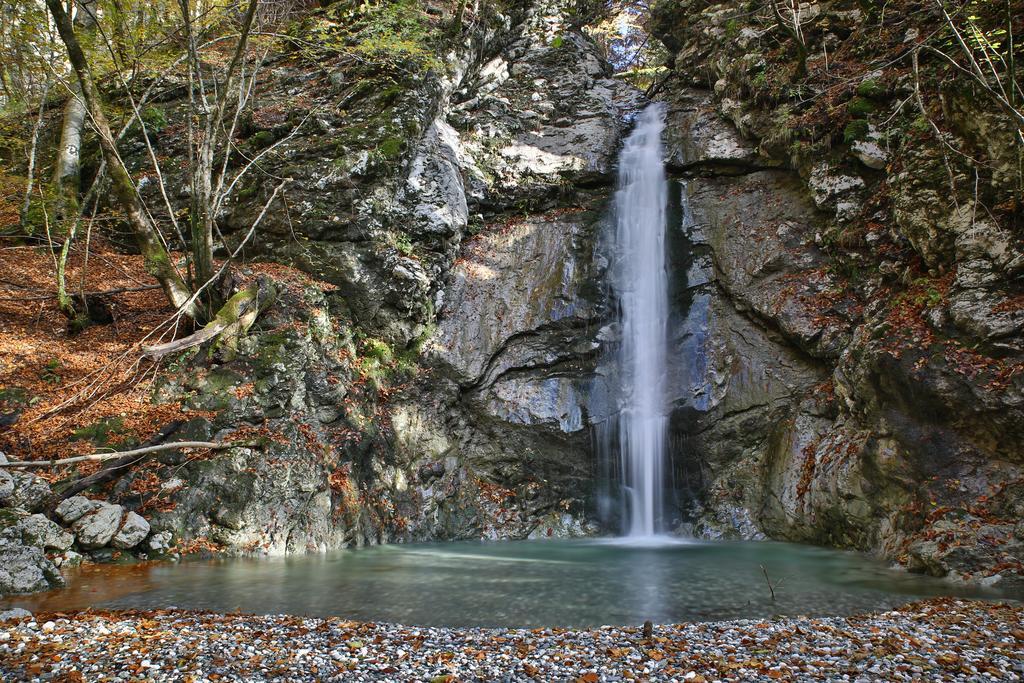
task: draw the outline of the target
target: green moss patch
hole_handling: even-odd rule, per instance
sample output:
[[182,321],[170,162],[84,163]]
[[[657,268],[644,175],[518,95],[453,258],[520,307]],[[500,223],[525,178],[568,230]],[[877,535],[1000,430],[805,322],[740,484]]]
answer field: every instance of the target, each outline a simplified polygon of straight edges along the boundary
[[875,112],[876,108],[874,104],[868,99],[864,97],[855,97],[847,104],[847,109],[851,116],[856,117],[865,117]]
[[850,144],[858,140],[865,139],[870,129],[868,122],[862,119],[854,119],[844,128],[843,138],[845,143]]
[[126,432],[123,419],[119,416],[101,419],[96,422],[78,429],[73,432],[72,440],[83,441],[89,441],[96,446],[103,446],[108,445],[115,441]]

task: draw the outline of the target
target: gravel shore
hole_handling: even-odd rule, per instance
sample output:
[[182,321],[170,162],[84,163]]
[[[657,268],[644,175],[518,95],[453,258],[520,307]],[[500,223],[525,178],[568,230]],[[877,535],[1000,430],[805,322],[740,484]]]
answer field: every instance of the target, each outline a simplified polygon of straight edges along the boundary
[[645,638],[641,628],[557,629],[479,629],[423,628],[328,619],[170,611],[83,612],[72,614],[42,614],[0,622],[0,674],[4,680],[308,681],[327,680],[362,681],[577,681],[662,680],[699,681],[808,680],[895,681],[1024,681],[1024,606],[948,599],[918,602],[895,611],[851,617],[748,620],[655,626],[651,638]]

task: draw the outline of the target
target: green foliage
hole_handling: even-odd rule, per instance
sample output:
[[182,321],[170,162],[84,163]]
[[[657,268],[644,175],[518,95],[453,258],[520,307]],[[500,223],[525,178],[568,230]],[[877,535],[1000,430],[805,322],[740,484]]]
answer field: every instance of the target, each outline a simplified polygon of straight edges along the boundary
[[943,298],[943,296],[941,292],[934,288],[929,288],[925,294],[925,304],[929,307],[935,307],[941,305]]
[[51,384],[58,384],[62,381],[62,377],[60,373],[62,366],[61,362],[58,358],[53,358],[46,363],[39,375],[42,380]]
[[311,21],[295,28],[292,32],[313,59],[323,52],[347,54],[353,57],[360,68],[371,70],[382,67],[388,71],[409,73],[442,67],[434,45],[435,37],[421,4],[412,0],[384,0],[380,2],[357,2],[351,0],[335,4]]
[[151,106],[144,109],[141,113],[141,117],[145,124],[148,131],[155,133],[161,132],[168,124],[166,114],[162,108]]
[[27,392],[23,387],[14,386],[4,388],[0,388],[0,411],[9,412],[27,405],[33,404],[38,400],[35,398],[30,399]]
[[656,81],[657,78],[667,71],[667,67],[662,66],[644,67],[622,71],[616,74],[615,77],[630,83],[635,87],[641,90],[645,90]]
[[[471,214],[468,219],[465,231],[468,236],[474,236],[482,232],[486,227],[486,221],[478,214]],[[493,184],[489,175],[485,173],[488,178],[488,184]]]
[[[426,325],[421,333],[415,338],[410,346],[410,351],[416,355],[421,354],[428,341],[434,336],[437,330],[437,325],[432,322]],[[433,306],[431,304],[428,316],[429,320],[434,318]]]
[[241,201],[249,200],[254,198],[258,195],[260,187],[259,183],[253,183],[244,187],[236,192],[236,198]]
[[414,246],[409,235],[405,233],[397,233],[393,238],[393,246],[402,254],[407,257],[412,255],[414,250]]
[[419,368],[414,356],[404,353],[395,361],[394,372],[395,377],[400,379],[409,378],[415,376]]
[[41,93],[53,54],[59,54],[58,42],[50,27],[47,10],[44,3],[21,0],[0,0],[0,68],[3,72],[4,80],[3,87],[0,91],[0,113],[12,112],[19,113],[35,107],[36,99]]
[[757,102],[763,104],[773,104],[800,95],[799,89],[794,85],[788,65],[770,62],[765,63],[763,56],[751,53],[747,58],[750,62],[747,72],[742,72],[740,83],[744,88],[745,92],[742,96],[748,96]]
[[858,117],[865,117],[871,114],[875,111],[875,106],[869,99],[862,97],[856,97],[849,101],[847,108],[851,116]]
[[867,121],[863,119],[855,119],[849,122],[844,130],[843,137],[845,143],[850,144],[858,140],[864,139],[867,135],[869,131],[869,125]]
[[387,364],[393,362],[394,354],[391,348],[386,342],[377,339],[367,338],[363,343],[362,355],[366,358],[374,360],[381,364]]
[[931,132],[931,127],[926,118],[922,116],[918,116],[909,124],[909,129],[913,132],[919,134],[925,134]]
[[48,216],[45,210],[45,206],[47,202],[52,202],[53,193],[49,190],[52,188],[48,185],[44,190],[45,197],[39,197],[35,191],[29,205],[27,213],[25,214],[24,233],[30,236],[35,235],[44,235]]
[[550,45],[552,48],[557,49],[563,46],[564,42],[564,38],[560,35],[554,37],[551,42]]
[[404,145],[404,139],[397,137],[391,137],[384,140],[378,147],[378,153],[386,159],[392,159],[397,158],[400,154]]

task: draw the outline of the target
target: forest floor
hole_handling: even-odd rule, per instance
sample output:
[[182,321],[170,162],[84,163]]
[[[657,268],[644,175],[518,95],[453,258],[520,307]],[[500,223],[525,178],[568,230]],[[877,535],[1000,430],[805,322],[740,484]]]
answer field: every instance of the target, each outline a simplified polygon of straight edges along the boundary
[[559,629],[479,629],[427,628],[286,616],[258,616],[177,611],[99,611],[68,614],[40,614],[0,622],[0,674],[7,680],[118,680],[249,681],[379,680],[447,682],[480,680],[609,681],[629,680],[732,681],[769,680],[942,681],[1024,680],[1024,606],[937,598],[892,611],[851,617],[745,620],[656,626],[649,638],[639,628]]
[[99,445],[114,445],[140,440],[151,435],[155,427],[170,421],[180,413],[177,404],[156,405],[150,400],[151,385],[160,367],[140,361],[140,344],[154,344],[173,333],[173,310],[145,270],[140,256],[121,253],[95,239],[88,250],[73,250],[67,268],[68,289],[72,292],[108,292],[92,299],[93,314],[105,320],[75,333],[57,306],[54,259],[49,249],[6,241],[0,245],[0,417],[5,417],[0,430],[0,450],[17,459],[46,459],[90,453]]
[[[34,246],[0,236],[0,451],[17,460],[38,460],[71,457],[105,449],[129,448],[151,437],[161,426],[190,416],[180,401],[153,402],[154,383],[166,375],[168,362],[145,359],[143,349],[191,332],[191,321],[180,319],[146,270],[141,256],[124,252],[96,237],[86,246],[72,249],[68,261],[66,280],[70,294],[86,293],[96,322],[76,331],[57,306],[54,254],[45,246]],[[240,272],[241,283],[264,273],[280,283],[310,283],[310,278],[300,271],[269,262],[246,262]],[[99,468],[99,463],[76,464],[74,475],[84,476]],[[39,470],[35,473],[53,481],[69,474],[64,470]]]

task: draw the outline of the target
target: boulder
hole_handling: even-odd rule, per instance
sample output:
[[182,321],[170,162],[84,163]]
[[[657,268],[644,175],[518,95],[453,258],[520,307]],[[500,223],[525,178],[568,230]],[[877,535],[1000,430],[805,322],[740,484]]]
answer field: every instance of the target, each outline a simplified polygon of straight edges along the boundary
[[852,152],[866,167],[877,170],[881,170],[885,168],[888,162],[889,155],[877,142],[870,140],[862,140],[854,143],[851,148]]
[[842,221],[849,220],[859,211],[862,200],[862,194],[865,188],[865,183],[860,177],[843,173],[841,169],[836,169],[826,162],[822,162],[814,167],[808,180],[808,186],[815,204],[819,209],[835,211],[836,219]]
[[100,503],[97,508],[78,519],[72,526],[79,544],[85,549],[96,549],[106,546],[113,538],[120,528],[123,512],[123,508],[119,505]]
[[5,505],[24,509],[30,512],[37,511],[52,494],[49,484],[38,476],[25,472],[15,472],[11,474],[14,486],[12,493],[8,496]]
[[140,543],[149,534],[150,526],[148,522],[138,514],[130,511],[125,516],[120,528],[114,536],[112,540],[112,545],[117,548],[126,549],[134,547]]
[[8,539],[0,539],[0,595],[16,593],[25,593],[43,590],[63,584],[63,580],[57,568],[46,556],[41,548],[22,544]]
[[71,524],[77,521],[86,514],[95,510],[102,504],[97,501],[93,501],[83,496],[74,496],[62,501],[55,509],[55,514],[67,524]]
[[19,522],[17,526],[20,530],[22,540],[25,544],[55,551],[61,551],[69,549],[74,541],[74,536],[54,522],[50,520],[41,514],[32,514]]
[[886,168],[890,156],[888,150],[883,146],[885,142],[882,134],[874,125],[870,125],[864,138],[854,142],[850,147],[851,154],[869,168],[876,170],[882,170]]

